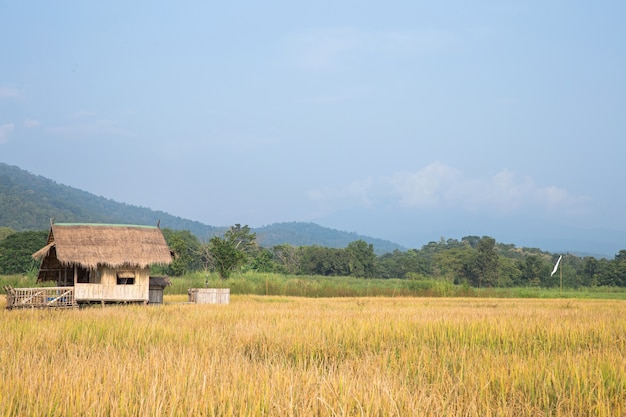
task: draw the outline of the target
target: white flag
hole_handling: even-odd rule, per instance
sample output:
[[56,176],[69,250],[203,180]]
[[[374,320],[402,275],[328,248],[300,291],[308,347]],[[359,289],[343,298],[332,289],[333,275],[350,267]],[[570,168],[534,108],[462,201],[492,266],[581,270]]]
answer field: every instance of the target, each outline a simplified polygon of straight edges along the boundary
[[560,262],[562,258],[562,254],[558,259],[550,276],[553,276],[556,272],[558,268]]

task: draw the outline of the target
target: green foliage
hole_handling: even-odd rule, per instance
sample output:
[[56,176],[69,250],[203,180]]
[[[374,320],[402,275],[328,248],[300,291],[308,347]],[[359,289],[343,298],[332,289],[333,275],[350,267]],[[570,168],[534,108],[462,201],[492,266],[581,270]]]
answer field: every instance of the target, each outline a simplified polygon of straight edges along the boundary
[[473,267],[475,255],[475,250],[468,245],[460,247],[456,247],[438,252],[433,256],[433,262],[436,275],[457,284],[475,282],[475,268]]
[[162,231],[165,239],[169,247],[174,253],[174,259],[171,265],[165,268],[165,271],[168,275],[179,276],[183,274],[200,268],[200,261],[197,255],[200,249],[200,244],[197,238],[191,232],[186,230],[182,231],[176,231],[165,227]]
[[274,264],[274,271],[287,274],[297,274],[301,267],[301,256],[302,250],[288,244],[274,245],[271,250],[272,256],[272,260]]
[[4,294],[5,292],[2,287],[9,286],[16,288],[31,288],[37,286],[36,279],[36,275],[32,274],[26,275],[21,274],[9,275],[0,275],[0,294]]
[[238,270],[246,264],[249,258],[254,256],[259,251],[256,242],[256,234],[251,232],[247,225],[243,226],[236,224],[224,233],[224,237],[215,236],[209,241],[207,250],[205,252],[207,257],[206,264],[211,266],[219,275],[221,279],[226,279],[234,272]]
[[585,257],[583,260],[584,264],[583,269],[584,277],[584,281],[588,282],[592,286],[598,285],[599,279],[598,281],[600,270],[600,262],[596,259],[592,257]]
[[310,274],[328,276],[348,276],[350,273],[350,259],[347,253],[342,249],[314,246],[301,247],[302,252],[301,257],[301,274]]
[[[375,269],[372,277],[411,279],[421,277],[481,288],[508,287],[521,286],[543,288],[559,288],[560,275],[549,275],[558,256],[535,249],[518,248],[510,244],[502,244],[487,236],[480,238],[469,236],[460,240],[442,238],[437,242],[430,242],[419,249],[413,249],[403,252],[398,250],[375,258]],[[273,260],[277,266],[274,271],[286,273],[311,274],[329,276],[363,276],[360,269],[354,267],[354,254],[366,249],[367,244],[356,242],[344,250],[313,246],[296,248],[285,246],[273,247]],[[583,259],[571,254],[564,255],[562,263],[563,275],[563,285],[567,288],[598,286],[626,286],[626,249],[617,254],[615,260],[588,258]],[[297,269],[287,270],[286,265],[299,265]]]
[[9,235],[4,240],[0,241],[0,274],[32,274],[37,270],[39,263],[32,258],[32,254],[46,245],[48,232],[44,231],[36,232],[32,231],[26,232],[17,232]]
[[616,254],[614,259],[605,269],[603,275],[602,273],[601,281],[603,285],[620,286],[626,286],[626,250],[620,250],[618,254]]
[[220,278],[225,279],[229,277],[233,271],[240,267],[245,263],[247,256],[244,252],[237,250],[237,249],[233,241],[216,236],[210,240],[209,244],[211,259],[211,263],[213,267],[219,274]]
[[257,272],[272,272],[276,269],[275,264],[272,260],[273,257],[272,252],[264,248],[259,248],[258,253],[254,257],[250,263],[250,269]]
[[236,249],[248,255],[253,255],[257,250],[256,233],[252,233],[248,225],[242,226],[240,224],[236,224],[230,227],[224,234],[224,239],[233,243],[235,248]]
[[[364,279],[353,277],[346,277],[311,275],[290,275],[271,273],[246,272],[232,275],[227,281],[223,280],[215,273],[208,275],[208,286],[212,288],[230,287],[231,294],[248,294],[282,296],[317,297],[479,297],[506,298],[585,298],[626,299],[626,290],[622,288],[600,287],[589,288],[587,287],[560,292],[558,288],[548,289],[536,287],[489,288],[477,289],[464,284],[456,285],[450,282],[437,279],[423,277],[419,279]],[[188,288],[201,288],[205,286],[207,276],[200,273],[192,273],[173,280],[174,284],[164,290],[166,294],[186,294]]]
[[431,270],[432,260],[426,255],[416,250],[412,249],[405,252],[397,250],[391,253],[385,254],[381,256],[377,259],[377,276],[383,278],[408,278],[408,274],[411,273],[426,275],[431,275],[432,269]]
[[350,260],[349,266],[350,270],[350,275],[357,277],[363,277],[370,278],[374,277],[376,270],[376,256],[374,252],[373,245],[368,243],[363,240],[358,240],[348,244],[346,251]]
[[549,266],[543,262],[539,256],[535,255],[529,255],[522,261],[518,261],[518,267],[521,273],[515,284],[519,285],[523,284],[531,286],[540,286],[543,280],[549,276]]
[[10,235],[15,233],[16,232],[12,229],[8,227],[0,227],[0,241],[2,241],[8,237]]
[[515,282],[519,282],[521,273],[517,267],[517,262],[513,259],[502,257],[500,257],[498,265],[497,280],[495,286],[498,287],[511,287],[515,286]]
[[461,241],[466,244],[470,245],[471,248],[477,248],[481,239],[479,236],[475,236],[473,235],[471,236],[467,236],[463,237]]
[[474,260],[474,265],[475,271],[473,283],[479,287],[485,286],[490,287],[496,285],[498,276],[498,265],[499,261],[497,252],[496,251],[496,242],[494,238],[485,236],[479,240],[476,250],[476,254]]

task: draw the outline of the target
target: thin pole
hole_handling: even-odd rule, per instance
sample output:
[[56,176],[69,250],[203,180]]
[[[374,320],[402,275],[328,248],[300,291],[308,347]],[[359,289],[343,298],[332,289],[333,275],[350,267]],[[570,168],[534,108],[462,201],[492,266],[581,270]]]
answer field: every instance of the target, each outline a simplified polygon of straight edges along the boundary
[[562,261],[559,266],[560,274],[560,296],[562,296],[563,284],[562,264]]

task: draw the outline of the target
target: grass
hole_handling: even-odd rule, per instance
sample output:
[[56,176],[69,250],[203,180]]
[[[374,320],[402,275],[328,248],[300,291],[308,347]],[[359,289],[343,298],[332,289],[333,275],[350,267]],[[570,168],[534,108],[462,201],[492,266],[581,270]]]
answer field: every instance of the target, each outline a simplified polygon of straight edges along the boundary
[[296,416],[322,415],[441,416],[618,416],[626,414],[626,302],[618,300],[452,298],[316,298],[244,295],[231,295],[231,304],[222,306],[174,304],[187,298],[183,295],[172,295],[163,306],[117,306],[66,311],[0,310],[0,333],[2,337],[0,356],[0,416],[37,415],[103,415]]
[[[585,287],[576,289],[568,288],[561,291],[557,288],[523,287],[503,288],[475,288],[464,285],[455,285],[445,280],[425,279],[418,280],[382,279],[367,279],[351,277],[335,277],[288,275],[250,272],[236,275],[226,280],[220,280],[217,274],[205,274],[197,272],[187,274],[181,277],[172,277],[173,285],[164,290],[167,295],[187,294],[188,288],[203,288],[207,285],[212,288],[230,288],[231,294],[272,295],[306,297],[466,297],[493,298],[562,298],[593,299],[617,299],[626,300],[626,288],[614,287]],[[5,285],[16,287],[35,287],[36,278],[18,275],[0,276],[0,288]],[[48,286],[55,284],[49,281]]]
[[[9,285],[16,288],[22,287],[26,288],[33,287],[37,286],[36,281],[36,276],[18,275],[0,275],[0,289],[5,286]],[[4,292],[1,293],[4,294]]]
[[227,280],[221,280],[214,274],[205,275],[201,273],[194,273],[172,278],[173,285],[165,289],[165,294],[186,294],[188,288],[204,288],[208,278],[208,286],[212,288],[229,287],[232,294],[274,295],[308,297],[459,297],[502,298],[563,298],[626,299],[626,288],[611,288],[607,287],[568,289],[561,291],[557,288],[526,287],[522,288],[484,288],[480,289],[462,285],[455,285],[444,280],[425,279],[420,280],[380,279],[368,279],[348,277],[300,276],[250,272],[233,276]]

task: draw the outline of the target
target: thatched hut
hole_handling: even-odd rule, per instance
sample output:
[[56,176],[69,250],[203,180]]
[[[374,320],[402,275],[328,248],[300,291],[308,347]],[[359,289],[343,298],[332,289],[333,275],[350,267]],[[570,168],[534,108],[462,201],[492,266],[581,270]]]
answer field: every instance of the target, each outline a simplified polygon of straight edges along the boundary
[[152,226],[96,224],[54,223],[51,228],[46,246],[32,255],[36,259],[42,259],[37,282],[54,281],[58,287],[74,286],[74,297],[78,303],[97,302],[137,302],[148,303],[150,283],[149,270],[151,265],[169,265],[172,261],[172,254],[160,229]]

